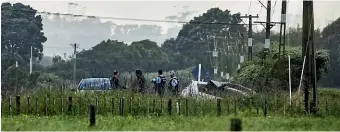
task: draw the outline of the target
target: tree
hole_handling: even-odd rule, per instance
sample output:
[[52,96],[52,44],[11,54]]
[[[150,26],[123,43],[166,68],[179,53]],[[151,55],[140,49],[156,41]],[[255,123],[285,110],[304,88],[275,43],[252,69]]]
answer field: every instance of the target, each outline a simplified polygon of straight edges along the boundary
[[12,5],[9,3],[2,3],[1,8],[1,53],[3,54],[1,58],[3,60],[1,65],[2,69],[6,70],[9,66],[14,65],[16,60],[21,64],[25,65],[28,64],[31,50],[30,49],[31,45],[33,48],[33,57],[41,59],[43,55],[42,50],[43,52],[43,47],[42,43],[44,43],[47,39],[42,31],[43,30],[42,19],[40,15],[36,15],[36,10],[28,5],[24,5],[20,3],[16,3]]
[[340,86],[340,80],[339,82],[340,74],[340,17],[334,21],[323,29],[322,33],[321,31],[323,42],[327,50],[329,50],[330,54],[330,71],[326,76],[324,80],[322,80],[322,85],[328,87],[335,87],[339,88]]
[[[184,59],[191,58],[184,64],[182,68],[195,65],[198,63],[202,63],[202,65],[208,66],[208,64],[210,69],[211,62],[207,57],[211,56],[211,54],[207,54],[206,50],[213,50],[214,45],[213,42],[214,41],[212,36],[221,37],[228,36],[230,41],[239,41],[241,38],[241,34],[245,32],[246,28],[242,25],[238,25],[206,24],[201,23],[212,23],[216,22],[223,23],[228,23],[237,24],[241,22],[240,13],[231,14],[229,10],[222,11],[221,9],[217,8],[211,8],[205,13],[199,16],[193,18],[188,24],[184,24],[178,35],[174,40],[172,39],[166,40],[162,46],[167,52],[171,51],[174,53],[179,53],[183,56],[185,56]],[[222,44],[223,43],[219,43],[220,48]]]

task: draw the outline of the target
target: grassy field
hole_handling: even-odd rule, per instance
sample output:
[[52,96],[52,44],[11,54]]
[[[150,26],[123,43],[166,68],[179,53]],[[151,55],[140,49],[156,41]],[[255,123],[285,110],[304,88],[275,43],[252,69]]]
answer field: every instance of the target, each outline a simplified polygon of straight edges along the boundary
[[[138,117],[110,117],[98,116],[96,126],[90,129],[88,118],[84,116],[57,116],[47,117],[25,116],[13,116],[11,117],[2,117],[1,122],[2,122],[1,126],[3,131],[14,131],[23,130],[28,131],[32,130],[37,131],[45,130],[43,131],[56,130],[60,131],[73,130],[73,131],[80,130],[122,130],[171,130],[176,131],[180,130],[205,131],[226,131],[230,130],[230,119],[233,117],[217,117],[213,116],[199,117],[152,117],[148,116]],[[241,117],[243,130],[248,131],[263,131],[267,130],[290,131],[307,131],[311,130],[316,131],[331,131],[340,130],[340,119],[329,117],[325,118],[315,117],[300,117],[296,118],[280,117]]]

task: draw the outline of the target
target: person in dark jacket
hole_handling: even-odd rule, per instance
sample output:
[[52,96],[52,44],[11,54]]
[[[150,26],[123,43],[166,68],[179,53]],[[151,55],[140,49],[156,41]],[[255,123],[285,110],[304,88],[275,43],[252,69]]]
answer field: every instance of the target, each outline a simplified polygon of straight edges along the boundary
[[121,84],[120,86],[118,76],[118,71],[114,71],[114,74],[110,81],[111,86],[113,89],[117,88],[121,88]]
[[174,94],[172,95],[177,96],[179,92],[179,82],[178,78],[173,74],[175,74],[172,70],[170,73],[171,80],[170,78],[169,85],[169,90]]
[[141,70],[136,70],[136,80],[135,85],[138,89],[138,92],[142,93],[143,95],[145,91],[145,79]]
[[156,92],[160,95],[159,96],[163,97],[165,88],[166,80],[165,76],[163,76],[163,72],[162,70],[158,70],[158,75],[154,80],[155,88]]

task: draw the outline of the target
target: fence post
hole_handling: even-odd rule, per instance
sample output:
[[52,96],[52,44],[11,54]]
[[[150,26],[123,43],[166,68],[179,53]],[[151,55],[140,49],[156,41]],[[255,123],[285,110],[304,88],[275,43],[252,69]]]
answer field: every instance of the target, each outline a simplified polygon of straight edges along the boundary
[[185,111],[185,115],[188,116],[188,110],[189,112],[188,107],[188,99],[186,97],[185,102],[185,109],[186,107]]
[[68,109],[69,114],[73,113],[72,112],[72,97],[70,96],[69,95],[68,100],[69,100]]
[[217,116],[220,116],[221,114],[221,99],[217,99]]
[[35,104],[35,110],[36,114],[40,114],[38,112],[38,97],[36,97]]
[[229,116],[230,112],[230,106],[229,102],[230,102],[228,97],[227,104],[227,112]]
[[16,111],[17,109],[16,114],[19,115],[20,113],[20,95],[17,95],[16,98]]
[[104,95],[103,102],[103,111],[102,109],[104,115],[105,113],[106,115],[106,97]]
[[31,97],[27,96],[27,114],[30,114],[30,98]]
[[55,105],[56,107],[56,100],[54,96],[53,99],[53,113],[56,114],[55,107],[56,109]]
[[235,98],[234,105],[234,109],[235,117],[237,117],[237,100]]
[[169,115],[171,115],[172,107],[172,99],[169,99],[168,102],[168,111]]
[[155,109],[156,105],[155,107],[156,103],[155,99],[153,99],[153,100],[152,109],[152,113],[156,113],[155,112],[156,107]]
[[266,118],[267,114],[267,99],[265,99],[264,104],[264,115]]
[[121,98],[120,99],[119,110],[120,116],[123,116],[124,114],[124,97],[123,97]]
[[8,106],[9,110],[9,113],[11,116],[12,112],[12,106],[11,95],[9,98],[9,106],[8,104],[9,108]]
[[328,105],[328,101],[326,99],[326,106],[325,104],[326,114],[330,113],[329,112]]
[[61,114],[63,114],[63,97],[61,97]]
[[112,98],[111,101],[111,105],[112,107],[111,108],[111,112],[113,116],[114,114],[114,98]]
[[181,115],[181,101],[182,100],[178,99],[177,106],[178,115]]
[[47,96],[45,96],[44,99],[44,115],[47,115]]
[[160,106],[161,108],[161,115],[163,112],[163,98],[161,98]]
[[230,131],[242,131],[242,125],[241,127],[242,123],[241,120],[236,118],[237,119],[231,119],[231,122]]
[[133,107],[132,97],[130,97],[129,100],[129,113],[132,114],[132,108],[133,110],[132,105]]
[[98,99],[98,97],[95,97],[95,105],[97,106],[95,106],[97,110],[96,111],[98,114],[99,112]]
[[[83,98],[79,97],[79,108],[77,114],[81,115],[79,114],[82,113],[82,99]],[[85,104],[85,106],[86,106],[86,105]]]
[[93,127],[94,126],[96,121],[94,120],[96,120],[95,115],[96,114],[95,110],[95,106],[91,104],[89,108],[89,115],[90,127]]

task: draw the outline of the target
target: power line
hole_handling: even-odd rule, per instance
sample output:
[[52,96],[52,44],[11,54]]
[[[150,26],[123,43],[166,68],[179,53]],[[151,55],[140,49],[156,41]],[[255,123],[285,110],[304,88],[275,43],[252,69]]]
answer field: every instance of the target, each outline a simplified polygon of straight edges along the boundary
[[248,15],[249,13],[251,8],[252,2],[252,0],[250,0],[249,8],[248,11]]
[[275,12],[275,8],[277,3],[277,0],[275,0],[273,11],[271,15],[272,18]]
[[248,25],[246,24],[233,23],[219,22],[204,22],[194,21],[192,20],[188,22],[184,21],[180,21],[162,20],[145,19],[133,18],[126,18],[116,17],[98,16],[80,15],[71,14],[63,13],[57,13],[49,12],[41,11],[43,12],[37,11],[29,11],[23,10],[11,9],[17,11],[30,12],[39,14],[52,15],[66,16],[73,17],[77,17],[94,18],[108,19],[119,20],[123,20],[136,21],[153,22],[171,23],[180,23],[185,24],[189,23],[190,24],[206,24],[211,25],[209,24],[216,25]]

